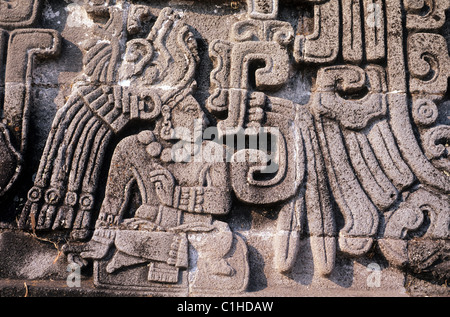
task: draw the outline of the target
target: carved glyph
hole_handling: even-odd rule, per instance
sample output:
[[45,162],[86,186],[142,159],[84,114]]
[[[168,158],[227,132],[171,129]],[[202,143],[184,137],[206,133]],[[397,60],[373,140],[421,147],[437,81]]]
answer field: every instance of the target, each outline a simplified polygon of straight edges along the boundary
[[0,180],[0,198],[5,195],[13,186],[21,174],[24,163],[24,156],[27,149],[27,143],[30,108],[32,104],[32,77],[35,58],[46,58],[58,55],[61,47],[61,39],[59,34],[56,30],[33,28],[20,28],[33,25],[37,18],[41,1],[16,1],[7,3],[3,1],[0,5],[2,9],[0,16],[0,99],[3,115],[0,124],[1,134],[0,149],[0,162],[2,169]]

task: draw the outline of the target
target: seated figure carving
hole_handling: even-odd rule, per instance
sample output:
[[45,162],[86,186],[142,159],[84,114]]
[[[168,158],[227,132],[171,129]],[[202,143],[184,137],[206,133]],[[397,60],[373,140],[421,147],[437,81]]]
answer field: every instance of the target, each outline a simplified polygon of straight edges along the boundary
[[[227,164],[225,160],[209,163],[193,159],[196,153],[213,141],[198,141],[195,129],[203,130],[208,124],[207,116],[192,94],[195,87],[194,72],[198,57],[192,34],[171,9],[163,9],[147,39],[135,39],[128,42],[123,61],[119,70],[119,83],[113,88],[116,106],[133,108],[133,102],[138,105],[135,117],[150,128],[122,139],[115,148],[110,166],[105,195],[91,240],[83,245],[66,245],[65,252],[74,260],[84,261],[91,259],[105,269],[97,269],[96,283],[101,286],[103,275],[109,275],[108,279],[114,274],[139,267],[148,267],[147,280],[131,285],[121,279],[115,282],[116,286],[130,286],[149,287],[153,284],[186,284],[185,274],[192,267],[189,287],[210,290],[228,288],[237,292],[245,290],[248,279],[247,249],[244,241],[233,233],[226,222],[216,220],[214,216],[227,214],[231,207],[231,189]],[[138,208],[130,213],[131,198],[137,193],[140,198]],[[165,41],[160,40],[160,36],[165,36]]]

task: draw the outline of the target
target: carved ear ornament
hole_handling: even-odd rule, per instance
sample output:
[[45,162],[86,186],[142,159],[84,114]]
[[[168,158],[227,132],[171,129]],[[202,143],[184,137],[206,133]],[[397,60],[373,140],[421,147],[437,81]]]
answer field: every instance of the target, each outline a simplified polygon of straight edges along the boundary
[[162,139],[167,140],[171,139],[174,133],[173,124],[172,126],[171,117],[171,109],[168,105],[164,105],[162,108],[163,123],[161,128],[160,135]]
[[126,52],[124,59],[125,63],[130,65],[125,69],[125,73],[124,75],[128,78],[142,74],[145,69],[149,64],[154,54],[154,49],[152,44],[148,41],[144,39],[133,39],[127,43],[127,47]]
[[193,91],[196,86],[196,82],[197,81],[193,80],[188,87],[179,91],[175,91],[175,94],[173,94],[173,90],[169,91],[169,93],[164,94],[161,100],[167,100],[162,107],[161,111],[163,118],[163,122],[161,130],[161,136],[164,140],[168,140],[172,139],[174,135],[174,131],[173,126],[171,119],[171,111],[176,105],[193,92]]

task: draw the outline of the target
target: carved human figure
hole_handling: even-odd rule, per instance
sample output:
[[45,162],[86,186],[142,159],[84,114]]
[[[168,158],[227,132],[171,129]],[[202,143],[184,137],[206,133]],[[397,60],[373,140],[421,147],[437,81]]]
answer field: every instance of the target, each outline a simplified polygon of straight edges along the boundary
[[[247,253],[245,243],[233,234],[225,222],[215,220],[214,216],[227,214],[231,207],[231,189],[227,164],[224,160],[206,164],[192,158],[210,142],[200,142],[196,137],[208,123],[204,112],[192,94],[195,83],[193,78],[197,56],[195,39],[174,11],[164,8],[147,39],[135,39],[128,42],[123,63],[119,70],[119,85],[113,89],[116,95],[120,92],[122,105],[129,101],[132,109],[134,100],[138,108],[129,112],[137,111],[149,128],[121,140],[114,150],[106,186],[105,196],[99,214],[92,239],[86,244],[65,247],[65,252],[72,255],[79,254],[83,260],[90,259],[107,264],[105,271],[98,272],[97,283],[102,284],[102,274],[111,274],[140,265],[149,265],[147,280],[150,283],[177,284],[184,283],[181,272],[189,268],[189,247],[197,254],[196,263],[198,270],[193,287],[217,289],[226,281],[226,287],[234,291],[245,290],[248,279]],[[188,60],[186,67],[175,68],[179,53],[184,61]],[[137,194],[140,206],[132,212],[131,199]],[[156,36],[161,36],[165,31],[166,41],[154,41]]]
[[[233,235],[227,224],[213,219],[213,215],[223,215],[229,212],[231,204],[230,189],[227,179],[227,163],[216,163],[205,166],[202,162],[173,162],[172,142],[162,139],[157,131],[162,129],[163,118],[156,121],[156,128],[152,131],[148,130],[123,139],[116,148],[112,159],[105,196],[100,212],[93,238],[81,253],[82,257],[99,260],[107,256],[107,252],[114,246],[116,250],[107,267],[108,274],[121,268],[141,263],[152,263],[148,277],[151,281],[176,283],[178,279],[178,270],[188,268],[188,240],[208,254],[208,264],[213,274],[231,276],[236,272],[224,258],[233,243]],[[190,94],[171,110],[174,128],[187,124],[202,116],[202,109]],[[142,203],[130,219],[126,215],[134,185],[136,183]],[[209,242],[197,243],[197,239],[189,239],[189,233],[209,233],[205,238]]]

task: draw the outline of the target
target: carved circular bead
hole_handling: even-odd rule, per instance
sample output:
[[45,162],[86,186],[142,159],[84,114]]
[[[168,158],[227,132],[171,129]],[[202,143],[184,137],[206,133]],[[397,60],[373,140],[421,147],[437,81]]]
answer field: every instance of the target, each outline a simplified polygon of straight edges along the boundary
[[69,206],[75,206],[77,204],[78,196],[75,192],[68,192],[66,195],[65,200],[65,204]]
[[153,132],[148,130],[147,130],[139,133],[137,137],[139,142],[143,144],[147,145],[154,141],[155,141],[155,137]]
[[94,200],[94,198],[92,194],[84,193],[86,194],[82,194],[80,198],[80,204],[82,209],[85,210],[89,210],[93,208]]
[[28,193],[28,199],[29,201],[34,203],[39,202],[42,196],[42,189],[38,187],[33,187]]
[[59,203],[61,198],[60,192],[56,189],[54,188],[50,188],[52,189],[47,190],[45,194],[45,202],[50,205],[55,205]]
[[160,157],[161,160],[166,163],[171,162],[172,162],[172,150],[171,148],[167,148],[163,150]]
[[433,101],[425,99],[420,99],[413,102],[412,112],[413,118],[416,124],[426,126],[433,124],[436,120],[438,116],[438,109],[436,105]]
[[158,157],[161,153],[162,149],[162,145],[160,143],[156,142],[151,142],[146,148],[147,153],[152,157]]
[[161,114],[162,112],[163,116],[170,116],[170,114],[171,110],[169,106],[165,105],[161,108]]

